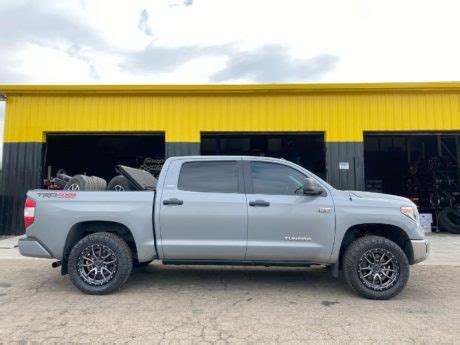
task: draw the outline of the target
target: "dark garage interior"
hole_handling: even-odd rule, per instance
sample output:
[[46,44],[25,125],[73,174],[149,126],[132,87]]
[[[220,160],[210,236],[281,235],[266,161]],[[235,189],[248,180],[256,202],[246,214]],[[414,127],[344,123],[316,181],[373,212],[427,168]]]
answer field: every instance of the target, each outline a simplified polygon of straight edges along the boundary
[[[366,184],[366,191],[378,192],[398,195],[410,198],[419,207],[420,212],[431,213],[433,217],[433,225],[436,230],[441,216],[448,216],[453,223],[459,223],[458,213],[452,212],[448,215],[443,214],[451,210],[458,210],[460,202],[460,167],[458,163],[460,158],[460,135],[456,133],[435,133],[417,134],[412,133],[408,134],[365,134],[364,139],[364,153]],[[444,224],[440,224],[441,231]]]
[[265,156],[285,159],[295,163],[311,171],[324,179],[326,178],[324,133],[266,133],[262,134],[252,133],[240,133],[236,134],[224,133],[201,134],[201,155],[238,155]]
[[45,152],[45,167],[44,176],[48,175],[55,176],[59,169],[63,169],[70,175],[80,174],[95,175],[103,178],[108,181],[116,175],[115,166],[119,164],[139,168],[149,171],[158,176],[159,170],[164,162],[165,150],[165,139],[164,134],[129,134],[48,134]]

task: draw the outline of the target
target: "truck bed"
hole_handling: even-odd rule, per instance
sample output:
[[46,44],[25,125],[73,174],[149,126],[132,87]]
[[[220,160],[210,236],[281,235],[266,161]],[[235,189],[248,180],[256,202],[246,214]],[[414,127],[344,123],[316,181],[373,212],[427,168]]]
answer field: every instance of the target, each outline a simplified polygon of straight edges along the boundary
[[62,259],[66,241],[69,236],[81,226],[92,222],[95,227],[102,222],[111,222],[115,226],[125,227],[131,231],[136,246],[136,250],[139,261],[149,261],[156,257],[153,224],[153,214],[155,191],[135,191],[125,192],[109,191],[64,191],[34,190],[27,193],[27,197],[36,202],[34,223],[27,228],[27,236],[31,238],[41,238],[40,244],[53,258]]

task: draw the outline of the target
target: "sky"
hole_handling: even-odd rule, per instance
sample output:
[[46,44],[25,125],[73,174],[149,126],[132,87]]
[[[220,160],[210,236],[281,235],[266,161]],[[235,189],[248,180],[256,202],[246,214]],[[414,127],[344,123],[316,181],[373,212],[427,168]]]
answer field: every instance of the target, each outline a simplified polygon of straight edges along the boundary
[[[313,83],[428,81],[460,81],[460,45],[458,44],[460,1],[436,0],[313,0],[70,0],[0,0],[0,85],[11,84],[128,84]],[[4,104],[0,101],[0,125],[3,129]]]

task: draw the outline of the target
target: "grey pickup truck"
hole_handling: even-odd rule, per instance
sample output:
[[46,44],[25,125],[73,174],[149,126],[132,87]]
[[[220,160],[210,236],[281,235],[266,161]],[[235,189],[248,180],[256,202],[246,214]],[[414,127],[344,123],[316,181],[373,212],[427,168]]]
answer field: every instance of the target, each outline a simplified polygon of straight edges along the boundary
[[[60,266],[63,275],[68,273],[75,286],[87,294],[107,294],[121,287],[130,275],[133,265],[144,265],[154,260],[161,260],[162,264],[189,265],[236,265],[299,266],[326,265],[336,278],[341,273],[351,288],[362,296],[372,299],[388,299],[402,291],[409,277],[409,266],[428,258],[429,246],[420,227],[417,207],[408,199],[396,196],[365,192],[337,190],[307,170],[286,160],[262,157],[220,156],[189,156],[170,158],[165,162],[156,185],[147,186],[140,191],[88,191],[68,190],[62,191],[34,190],[27,193],[24,216],[27,235],[19,240],[19,249],[22,255],[59,260],[52,263],[54,267]],[[131,173],[132,183],[142,185]]]

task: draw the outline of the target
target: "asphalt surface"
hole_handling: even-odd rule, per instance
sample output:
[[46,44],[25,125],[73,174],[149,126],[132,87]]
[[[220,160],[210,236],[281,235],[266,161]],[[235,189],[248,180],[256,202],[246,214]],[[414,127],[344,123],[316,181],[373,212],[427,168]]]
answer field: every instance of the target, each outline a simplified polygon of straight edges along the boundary
[[[4,258],[0,254],[0,342],[65,342],[88,343],[100,342],[165,343],[279,343],[316,343],[320,341],[331,343],[385,343],[389,342],[418,343],[460,343],[460,266],[455,262],[451,265],[438,264],[412,266],[409,283],[400,295],[390,301],[370,301],[356,296],[343,281],[332,278],[325,268],[269,268],[165,266],[154,264],[136,270],[123,288],[115,294],[104,296],[87,296],[75,289],[67,276],[61,277],[58,270],[50,268],[50,260],[18,259],[14,257]],[[453,246],[451,256],[460,254],[460,247]]]
[[61,277],[46,261],[16,260],[0,263],[0,339],[11,341],[85,342],[292,342],[334,341],[339,342],[391,342],[454,343],[460,341],[460,267],[438,266],[418,266],[413,268],[409,284],[401,295],[391,301],[368,301],[355,296],[342,281],[336,281],[323,269],[258,269],[198,267],[166,267],[154,265],[136,271],[121,291],[109,296],[85,296],[73,287],[67,277]]

